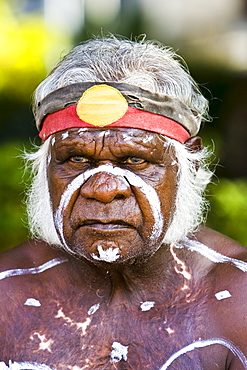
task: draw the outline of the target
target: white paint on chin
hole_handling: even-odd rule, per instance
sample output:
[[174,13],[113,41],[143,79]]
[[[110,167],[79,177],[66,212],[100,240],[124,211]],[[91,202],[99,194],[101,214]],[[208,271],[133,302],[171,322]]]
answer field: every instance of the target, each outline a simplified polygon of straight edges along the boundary
[[217,344],[222,345],[226,347],[236,356],[237,356],[244,366],[244,369],[247,369],[247,360],[245,356],[239,348],[237,347],[231,342],[227,340],[220,338],[211,338],[213,339],[202,340],[200,339],[184,347],[172,355],[159,370],[167,370],[172,363],[178,358],[182,355],[192,351],[196,349],[203,348],[212,345]]
[[81,174],[76,177],[67,187],[63,194],[62,194],[59,206],[54,216],[54,222],[59,234],[61,240],[64,246],[70,253],[74,253],[69,247],[66,242],[64,237],[63,230],[63,212],[69,204],[71,198],[76,191],[93,175],[101,172],[105,172],[120,177],[129,187],[129,184],[140,189],[140,190],[145,196],[150,206],[154,219],[154,224],[152,229],[152,233],[149,239],[153,240],[157,238],[161,235],[163,227],[163,218],[161,212],[160,201],[156,192],[154,188],[148,184],[138,176],[128,170],[122,169],[118,167],[114,167],[110,164],[105,164],[93,169],[88,170]]
[[121,256],[117,253],[119,253],[119,248],[115,248],[109,247],[108,249],[104,250],[100,244],[97,248],[98,250],[99,256],[98,256],[93,253],[91,255],[93,259],[100,261],[108,262],[109,263],[114,262]]
[[110,362],[113,363],[117,363],[121,361],[122,360],[127,361],[128,347],[123,345],[118,342],[113,342],[112,345],[113,350],[111,352],[111,358]]

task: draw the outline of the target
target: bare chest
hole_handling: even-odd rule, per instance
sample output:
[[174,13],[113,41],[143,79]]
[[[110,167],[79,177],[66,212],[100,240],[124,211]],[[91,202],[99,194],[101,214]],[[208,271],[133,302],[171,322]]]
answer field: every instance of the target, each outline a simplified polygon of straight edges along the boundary
[[[1,361],[18,363],[21,369],[41,369],[38,364],[44,364],[49,369],[61,370],[66,369],[76,370],[89,369],[93,370],[100,369],[110,370],[117,369],[128,370],[132,369],[139,370],[147,369],[154,370],[176,369],[185,370],[214,369],[209,362],[209,367],[205,365],[198,349],[203,346],[199,338],[203,337],[203,326],[194,306],[189,304],[170,307],[169,309],[152,301],[142,302],[138,305],[127,306],[124,304],[112,307],[97,299],[89,305],[85,304],[80,299],[81,305],[76,310],[72,309],[74,302],[70,301],[66,302],[52,301],[40,305],[38,300],[31,299],[15,311],[15,317],[11,317],[11,324],[7,327],[5,335],[6,341],[2,348]],[[227,356],[223,352],[221,357]],[[210,347],[208,342],[205,347]],[[217,369],[225,367],[214,367]],[[221,366],[219,362],[217,366]]]

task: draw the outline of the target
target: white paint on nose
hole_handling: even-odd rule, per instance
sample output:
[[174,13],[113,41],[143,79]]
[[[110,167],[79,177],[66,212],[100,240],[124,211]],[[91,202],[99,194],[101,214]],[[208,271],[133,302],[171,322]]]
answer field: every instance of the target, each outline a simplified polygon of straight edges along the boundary
[[124,182],[128,181],[129,184],[140,189],[140,190],[145,196],[150,206],[154,219],[154,224],[152,229],[151,240],[159,237],[162,232],[163,224],[163,218],[161,212],[160,200],[154,188],[146,183],[145,181],[135,174],[128,170],[123,169],[118,167],[113,167],[112,164],[105,164],[93,169],[90,169],[79,175],[69,184],[63,194],[62,194],[59,206],[55,214],[54,219],[55,225],[57,229],[61,239],[64,245],[69,251],[73,253],[73,251],[68,247],[63,234],[63,212],[69,204],[71,198],[76,191],[92,176],[97,173],[104,172],[117,176],[121,177]]

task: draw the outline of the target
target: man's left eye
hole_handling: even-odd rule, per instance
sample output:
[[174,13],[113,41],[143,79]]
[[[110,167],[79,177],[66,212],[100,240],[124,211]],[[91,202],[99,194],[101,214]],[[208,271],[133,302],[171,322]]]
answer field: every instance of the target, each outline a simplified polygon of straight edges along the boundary
[[85,163],[89,161],[87,157],[79,155],[75,156],[70,157],[70,161],[74,163]]
[[142,164],[146,162],[146,160],[142,158],[136,157],[128,157],[125,161],[125,163],[130,164]]

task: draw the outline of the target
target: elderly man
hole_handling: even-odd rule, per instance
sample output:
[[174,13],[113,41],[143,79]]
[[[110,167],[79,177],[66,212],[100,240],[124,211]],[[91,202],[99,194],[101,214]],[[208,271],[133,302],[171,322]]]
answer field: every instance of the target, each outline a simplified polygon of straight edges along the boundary
[[177,56],[169,49],[155,43],[120,40],[113,37],[91,40],[74,48],[38,87],[35,94],[34,109],[37,126],[43,143],[37,151],[27,156],[33,167],[34,177],[29,193],[28,209],[33,239],[1,255],[0,269],[1,301],[1,324],[0,369],[109,370],[114,369],[131,370],[182,370],[247,369],[247,308],[246,293],[247,251],[244,246],[216,232],[201,226],[205,203],[202,194],[212,175],[205,164],[207,154],[197,134],[202,120],[207,118],[207,102],[188,73],[181,65]]

